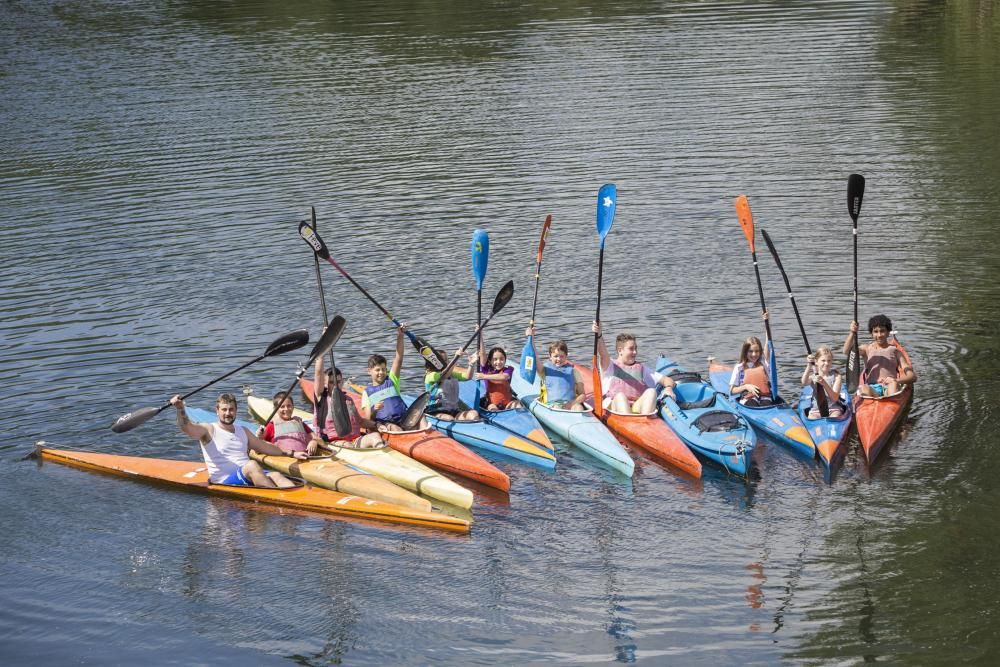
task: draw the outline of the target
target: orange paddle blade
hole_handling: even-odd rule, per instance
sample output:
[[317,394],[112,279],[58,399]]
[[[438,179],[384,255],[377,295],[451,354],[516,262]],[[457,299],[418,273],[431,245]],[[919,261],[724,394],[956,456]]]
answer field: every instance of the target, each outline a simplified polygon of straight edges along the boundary
[[740,195],[735,200],[735,206],[738,218],[741,226],[749,244],[751,251],[755,252],[755,239],[753,218],[748,201],[745,195]]
[[601,374],[598,362],[598,356],[594,354],[592,362],[593,407],[594,413],[598,418],[603,416],[604,411],[603,404],[603,391],[601,381]]
[[544,222],[539,244],[536,261],[536,265],[541,263],[542,255],[549,230],[550,230],[552,217],[550,213],[546,218]]

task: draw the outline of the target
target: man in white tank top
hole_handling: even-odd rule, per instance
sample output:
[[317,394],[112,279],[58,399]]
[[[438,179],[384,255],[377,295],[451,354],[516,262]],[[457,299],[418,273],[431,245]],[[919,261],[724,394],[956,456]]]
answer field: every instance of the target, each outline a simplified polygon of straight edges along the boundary
[[236,398],[231,394],[225,393],[219,396],[216,405],[217,422],[213,424],[192,423],[186,413],[181,396],[174,396],[171,400],[177,411],[177,423],[182,432],[200,442],[203,456],[209,472],[209,480],[215,484],[287,488],[296,485],[278,471],[264,471],[258,462],[249,458],[248,453],[249,448],[266,455],[289,456],[300,459],[308,458],[305,452],[285,452],[278,447],[259,438],[244,427],[235,425],[237,409]]

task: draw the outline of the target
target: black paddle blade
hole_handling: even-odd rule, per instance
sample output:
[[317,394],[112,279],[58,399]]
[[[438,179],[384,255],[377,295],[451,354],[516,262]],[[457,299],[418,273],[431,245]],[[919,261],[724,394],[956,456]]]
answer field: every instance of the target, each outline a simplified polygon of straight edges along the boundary
[[322,336],[313,349],[308,360],[305,365],[309,366],[318,358],[330,350],[341,336],[346,326],[346,320],[340,316],[335,316],[330,322]]
[[779,270],[784,274],[784,270],[778,254],[774,245],[765,229],[761,227],[761,234]]
[[495,298],[492,309],[492,314],[496,314],[498,312],[508,304],[512,297],[514,292],[514,285],[512,280],[509,280],[499,291]]
[[856,224],[859,215],[865,188],[865,178],[859,174],[850,174],[848,184],[848,210],[851,217]]
[[312,249],[318,256],[324,259],[329,259],[329,253],[326,245],[318,234],[315,228],[314,228],[304,221],[299,223],[298,231],[300,236]]
[[144,423],[158,414],[163,410],[151,407],[145,407],[122,416],[113,423],[111,430],[116,433],[122,433],[133,429]]
[[860,383],[861,367],[859,345],[855,339],[855,343],[848,354],[846,374],[847,378],[847,385],[848,393],[852,395],[856,392]]
[[348,435],[352,430],[345,396],[342,390],[338,387],[334,387],[331,393],[332,415],[335,429],[338,436],[343,437]]
[[291,332],[282,336],[271,343],[265,351],[263,355],[265,357],[275,356],[301,348],[309,342],[309,335],[308,331],[304,329],[300,329]]
[[417,429],[420,423],[423,414],[430,397],[429,392],[422,392],[413,402],[409,407],[400,422],[400,427],[405,431],[411,431]]

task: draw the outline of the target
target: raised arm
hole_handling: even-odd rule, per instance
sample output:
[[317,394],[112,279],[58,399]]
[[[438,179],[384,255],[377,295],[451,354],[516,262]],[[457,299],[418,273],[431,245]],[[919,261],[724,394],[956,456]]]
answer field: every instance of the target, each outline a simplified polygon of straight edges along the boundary
[[607,346],[602,333],[602,328],[600,322],[594,321],[592,325],[592,332],[597,335],[598,345],[598,358],[602,373],[611,366],[611,360]]
[[814,373],[814,365],[815,357],[812,353],[807,356],[807,362],[801,377],[800,382],[801,386],[806,386],[812,383],[812,377]]
[[314,403],[319,401],[319,400],[326,388],[326,376],[324,366],[324,359],[325,355],[320,355],[316,360],[314,367]]
[[204,443],[209,441],[212,437],[211,428],[209,425],[193,423],[186,413],[185,404],[180,395],[176,395],[170,399],[170,403],[176,408],[176,422],[180,430],[185,434]]
[[853,346],[859,329],[858,321],[851,321],[850,330],[845,340],[843,348],[843,354],[848,357]]
[[397,329],[397,334],[395,356],[390,371],[392,375],[399,377],[402,365],[404,352],[404,342],[405,326],[401,324]]

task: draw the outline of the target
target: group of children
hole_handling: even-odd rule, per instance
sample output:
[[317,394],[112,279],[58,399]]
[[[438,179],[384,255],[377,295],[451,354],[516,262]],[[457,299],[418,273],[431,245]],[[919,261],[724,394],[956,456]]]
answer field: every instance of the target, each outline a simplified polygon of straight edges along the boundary
[[[212,483],[288,487],[294,482],[277,472],[265,471],[257,461],[249,458],[248,451],[306,459],[330,441],[364,448],[384,446],[380,432],[398,430],[407,410],[400,388],[405,328],[397,328],[395,356],[391,367],[384,356],[374,353],[368,360],[369,383],[362,392],[360,412],[351,401],[346,401],[351,431],[342,437],[336,433],[330,400],[334,385],[344,390],[342,373],[336,368],[325,369],[322,357],[317,359],[314,371],[314,424],[320,424],[315,432],[293,413],[295,401],[284,392],[274,395],[275,418],[255,434],[235,426],[236,400],[231,394],[221,394],[216,405],[216,424],[194,424],[188,419],[179,395],[170,400],[177,409],[177,424],[185,434],[199,440]],[[507,366],[507,354],[501,347],[493,347],[487,355],[482,340],[478,352],[470,356],[467,368],[454,368],[446,379],[425,361],[424,387],[430,396],[425,413],[441,420],[479,420],[478,407],[497,410],[523,406],[510,389],[513,369]],[[624,333],[616,336],[616,358],[611,358],[598,321],[591,326],[597,339],[604,408],[619,413],[654,414],[659,389],[673,396],[674,380],[637,362],[638,346],[635,335]],[[873,341],[859,348],[865,367],[865,377],[858,394],[873,397],[891,396],[917,380],[915,373],[897,347],[889,343],[892,322],[885,315],[875,315],[867,325]],[[581,411],[587,409],[583,377],[577,367],[569,361],[567,344],[559,339],[549,346],[549,359],[539,366],[542,399],[553,408]],[[771,394],[766,348],[756,336],[745,339],[730,380],[730,391],[743,404],[753,406],[768,405]],[[842,374],[833,368],[834,354],[824,345],[808,356],[801,378],[802,386],[813,384],[826,393],[830,418],[840,417],[845,411]],[[459,399],[459,380],[486,381],[485,393],[480,406],[464,406]],[[853,321],[843,349],[846,356],[853,346],[860,326]],[[814,397],[808,417],[819,418],[819,408]],[[442,366],[448,362],[443,352],[435,351]],[[428,428],[426,417],[421,417],[420,429]],[[525,335],[533,337],[535,330],[530,326]]]

